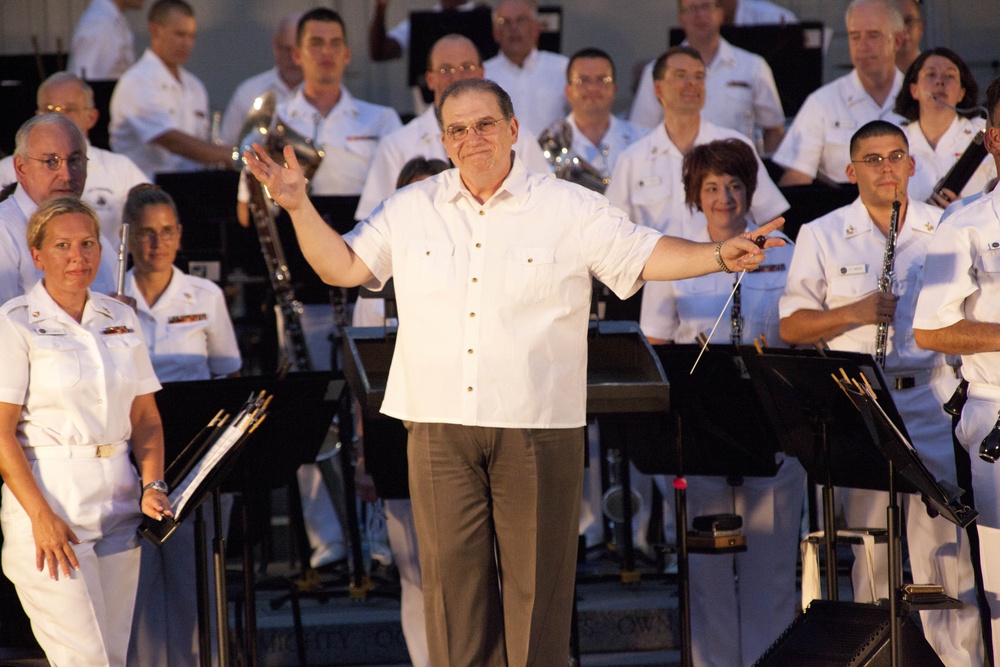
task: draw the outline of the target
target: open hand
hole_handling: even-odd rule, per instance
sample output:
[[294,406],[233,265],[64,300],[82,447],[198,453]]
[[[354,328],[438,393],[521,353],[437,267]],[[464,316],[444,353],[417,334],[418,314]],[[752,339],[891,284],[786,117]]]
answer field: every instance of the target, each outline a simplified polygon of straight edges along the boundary
[[244,151],[244,158],[247,166],[255,178],[266,187],[271,197],[276,203],[287,211],[292,212],[308,201],[306,190],[306,180],[295,155],[293,146],[287,144],[282,151],[287,167],[277,164],[258,143],[253,143],[252,150]]
[[41,573],[47,566],[50,578],[57,580],[61,571],[64,578],[70,577],[71,570],[79,570],[79,564],[72,546],[81,542],[66,522],[53,512],[50,511],[32,521],[32,530],[36,548],[36,567]]

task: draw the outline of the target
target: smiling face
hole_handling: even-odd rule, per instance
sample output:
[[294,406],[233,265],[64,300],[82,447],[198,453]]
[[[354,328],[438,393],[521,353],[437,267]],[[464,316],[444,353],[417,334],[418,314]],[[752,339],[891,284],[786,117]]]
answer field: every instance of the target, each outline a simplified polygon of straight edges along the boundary
[[81,213],[67,213],[52,218],[48,222],[39,248],[30,247],[32,259],[36,267],[43,272],[46,290],[58,301],[61,295],[78,295],[86,290],[94,280],[100,261],[101,247],[94,220]]
[[495,9],[493,29],[493,36],[503,54],[512,61],[519,64],[526,58],[537,45],[542,27],[536,16],[534,8],[527,0],[501,0]]
[[180,246],[182,226],[178,223],[172,206],[164,204],[152,204],[145,208],[138,223],[133,227],[130,233],[132,255],[136,273],[143,274],[170,272]]
[[677,53],[667,59],[662,78],[654,82],[654,90],[666,113],[687,114],[699,114],[705,103],[705,67],[702,61],[684,53]]
[[876,167],[871,166],[861,161],[870,156],[880,156],[887,158],[891,155],[900,153],[907,154],[908,150],[905,140],[901,135],[895,133],[861,139],[851,157],[852,161],[847,168],[847,175],[849,182],[857,184],[862,202],[870,208],[882,208],[890,206],[894,200],[903,200],[906,196],[909,177],[913,176],[915,163],[913,158],[908,155],[894,165],[889,159],[883,159],[881,164]]
[[729,174],[720,174],[709,172],[703,179],[700,191],[699,204],[707,219],[709,227],[725,229],[742,226],[748,209],[746,185],[738,178]]
[[[448,156],[459,170],[466,182],[501,182],[511,168],[511,150],[518,137],[518,124],[515,117],[505,121],[498,101],[490,92],[471,90],[447,97],[441,109],[444,131],[442,138]],[[500,121],[483,128],[482,134],[474,130],[469,130],[464,138],[456,141],[448,131],[477,125],[477,123]]]
[[931,55],[925,60],[918,73],[916,82],[910,85],[910,94],[921,106],[928,105],[936,105],[935,100],[951,106],[958,106],[965,94],[965,89],[961,84],[961,74],[958,66],[950,60],[940,55]]

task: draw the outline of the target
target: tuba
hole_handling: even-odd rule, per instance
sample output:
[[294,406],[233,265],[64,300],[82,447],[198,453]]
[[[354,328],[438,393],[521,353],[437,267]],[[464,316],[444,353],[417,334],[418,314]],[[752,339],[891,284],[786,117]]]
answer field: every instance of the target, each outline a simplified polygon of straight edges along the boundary
[[558,121],[548,128],[539,136],[538,141],[545,157],[553,167],[555,176],[561,179],[569,181],[603,194],[611,179],[595,167],[572,152],[573,127],[564,119]]
[[[244,167],[244,175],[250,195],[250,210],[277,303],[282,315],[285,337],[285,356],[299,372],[311,370],[312,366],[301,323],[302,305],[296,298],[282,245],[277,230],[273,208],[264,188],[248,169]],[[284,162],[283,152],[285,145],[291,145],[308,181],[315,173],[323,157],[323,152],[317,149],[309,139],[298,134],[275,115],[276,99],[274,91],[268,91],[256,99],[241,131],[240,152],[251,150],[254,143],[260,144],[272,159],[280,163]]]

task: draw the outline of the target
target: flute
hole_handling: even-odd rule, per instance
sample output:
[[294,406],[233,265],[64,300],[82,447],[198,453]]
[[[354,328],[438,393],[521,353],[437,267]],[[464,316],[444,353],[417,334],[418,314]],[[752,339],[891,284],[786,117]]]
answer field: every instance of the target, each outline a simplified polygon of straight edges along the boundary
[[125,282],[127,266],[127,262],[129,235],[129,223],[123,223],[121,233],[121,241],[119,246],[118,257],[119,264],[117,278],[117,294],[121,295],[125,295]]

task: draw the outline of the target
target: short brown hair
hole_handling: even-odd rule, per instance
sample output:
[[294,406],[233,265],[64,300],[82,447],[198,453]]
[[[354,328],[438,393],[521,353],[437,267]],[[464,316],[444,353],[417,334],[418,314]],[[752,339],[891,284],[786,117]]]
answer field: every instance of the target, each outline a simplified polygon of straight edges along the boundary
[[700,193],[703,182],[709,174],[727,174],[735,177],[742,182],[746,190],[747,206],[750,206],[757,184],[758,165],[756,153],[747,143],[738,139],[725,139],[694,146],[683,159],[682,180],[685,191],[685,201],[691,209],[701,211]]
[[26,236],[29,247],[40,249],[43,244],[48,224],[55,218],[65,215],[74,214],[82,214],[89,218],[93,224],[94,234],[100,243],[100,224],[96,213],[90,205],[74,197],[56,197],[43,202],[36,210],[29,219]]

